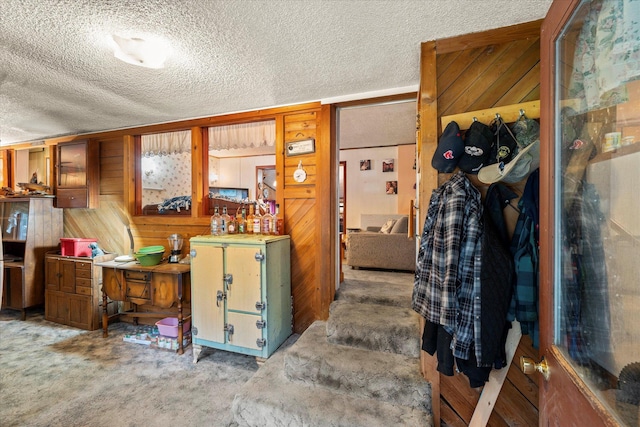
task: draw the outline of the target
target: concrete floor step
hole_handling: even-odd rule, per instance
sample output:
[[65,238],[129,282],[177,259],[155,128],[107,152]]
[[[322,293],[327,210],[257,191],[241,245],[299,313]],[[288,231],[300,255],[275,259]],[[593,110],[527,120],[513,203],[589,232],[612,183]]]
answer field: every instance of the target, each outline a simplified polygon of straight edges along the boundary
[[335,300],[330,307],[330,314],[327,324],[327,339],[329,343],[362,348],[368,350],[395,353],[413,357],[419,357],[421,332],[419,326],[419,315],[410,308],[398,307],[373,304],[352,303],[348,301]]
[[399,354],[367,351],[363,349],[327,343],[326,322],[316,320],[284,355],[284,374],[290,380],[313,386],[322,386],[341,393],[363,398],[370,398],[431,412],[431,385],[420,375],[420,359]]

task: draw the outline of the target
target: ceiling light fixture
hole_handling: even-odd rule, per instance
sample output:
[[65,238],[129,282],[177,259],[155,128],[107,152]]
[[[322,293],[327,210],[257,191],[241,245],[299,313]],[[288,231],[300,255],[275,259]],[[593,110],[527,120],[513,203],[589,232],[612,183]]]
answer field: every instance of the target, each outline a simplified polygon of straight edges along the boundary
[[116,58],[133,65],[156,69],[163,68],[167,55],[168,47],[159,42],[146,40],[138,37],[127,38],[114,35],[112,37],[113,42],[114,54]]

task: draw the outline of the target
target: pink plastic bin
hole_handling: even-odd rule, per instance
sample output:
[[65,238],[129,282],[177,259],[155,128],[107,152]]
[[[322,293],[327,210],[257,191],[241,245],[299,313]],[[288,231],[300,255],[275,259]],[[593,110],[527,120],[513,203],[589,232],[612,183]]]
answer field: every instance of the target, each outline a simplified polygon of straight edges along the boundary
[[[169,317],[161,320],[155,323],[158,328],[160,335],[168,337],[174,337],[174,338],[178,336],[178,318]],[[190,328],[190,321],[183,321],[183,333],[189,332]]]

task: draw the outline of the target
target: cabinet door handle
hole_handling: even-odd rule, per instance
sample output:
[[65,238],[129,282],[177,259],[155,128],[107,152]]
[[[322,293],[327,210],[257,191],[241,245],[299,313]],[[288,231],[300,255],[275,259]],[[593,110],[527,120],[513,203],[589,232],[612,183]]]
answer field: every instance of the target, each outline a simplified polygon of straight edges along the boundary
[[231,274],[226,274],[225,273],[223,281],[227,285],[227,289],[233,282],[233,275]]
[[225,296],[223,292],[219,290],[217,291],[216,302],[216,306],[219,307],[220,307],[220,302],[224,300]]

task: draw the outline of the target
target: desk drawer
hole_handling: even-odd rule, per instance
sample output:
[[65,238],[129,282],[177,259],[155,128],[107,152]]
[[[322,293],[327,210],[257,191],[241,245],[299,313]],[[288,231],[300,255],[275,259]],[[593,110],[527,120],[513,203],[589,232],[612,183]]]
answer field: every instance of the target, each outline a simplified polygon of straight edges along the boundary
[[150,299],[150,283],[140,281],[128,280],[126,283],[126,296],[129,298],[146,299]]
[[151,273],[149,272],[137,271],[132,271],[126,270],[124,273],[126,282],[131,280],[149,282],[151,279]]

